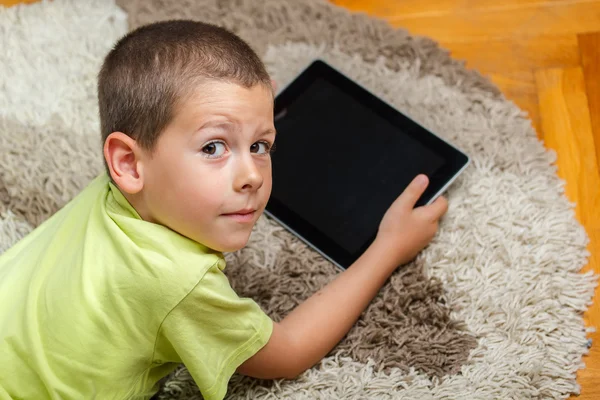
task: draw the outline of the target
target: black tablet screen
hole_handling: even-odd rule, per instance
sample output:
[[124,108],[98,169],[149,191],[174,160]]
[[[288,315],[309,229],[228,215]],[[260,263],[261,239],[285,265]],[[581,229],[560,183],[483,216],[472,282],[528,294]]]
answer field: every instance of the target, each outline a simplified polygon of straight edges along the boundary
[[414,177],[420,173],[430,176],[444,165],[444,158],[425,147],[372,110],[326,80],[318,78],[306,88],[304,92],[276,116],[277,149],[273,155],[273,187],[272,196],[350,253],[355,253],[375,233],[386,210]]

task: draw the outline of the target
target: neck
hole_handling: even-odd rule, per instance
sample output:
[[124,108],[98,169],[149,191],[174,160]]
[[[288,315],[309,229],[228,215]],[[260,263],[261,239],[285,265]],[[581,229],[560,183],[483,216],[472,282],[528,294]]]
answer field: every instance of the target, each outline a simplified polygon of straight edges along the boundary
[[140,216],[144,220],[148,222],[157,223],[157,222],[152,216],[146,202],[144,198],[143,190],[137,193],[133,194],[127,193],[121,190],[121,192],[127,200]]

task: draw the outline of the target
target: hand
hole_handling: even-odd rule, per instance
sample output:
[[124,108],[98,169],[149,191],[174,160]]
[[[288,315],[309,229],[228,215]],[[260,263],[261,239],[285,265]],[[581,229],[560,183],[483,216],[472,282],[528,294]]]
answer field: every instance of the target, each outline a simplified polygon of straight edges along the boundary
[[446,212],[448,208],[448,202],[444,197],[440,197],[432,204],[415,208],[413,208],[429,184],[428,178],[424,175],[418,175],[387,210],[382,220],[374,243],[383,251],[395,261],[396,267],[411,261],[434,237],[438,229],[439,220]]
[[293,310],[280,322],[273,323],[273,332],[267,344],[258,352],[238,368],[238,372],[261,379],[273,379],[282,377],[293,379],[325,357],[331,350],[347,333],[387,280],[395,268],[413,258],[431,239],[437,230],[437,222],[447,209],[447,201],[442,197],[431,205],[412,209],[427,186],[427,178],[423,176],[425,180],[423,184],[413,182],[391,206],[381,222],[378,235],[373,244],[347,269],[341,273],[331,282]]

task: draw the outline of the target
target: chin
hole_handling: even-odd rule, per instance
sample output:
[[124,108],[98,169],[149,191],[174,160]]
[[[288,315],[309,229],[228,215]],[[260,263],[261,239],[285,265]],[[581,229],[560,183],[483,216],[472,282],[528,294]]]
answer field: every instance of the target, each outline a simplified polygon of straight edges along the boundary
[[220,252],[227,253],[229,253],[234,252],[240,250],[245,247],[245,243],[244,245],[236,246],[230,246],[222,247],[218,249],[214,249]]
[[225,243],[219,243],[219,248],[214,249],[222,252],[234,252],[239,250],[243,248],[247,245],[249,238],[249,236],[242,238],[238,240],[229,241]]

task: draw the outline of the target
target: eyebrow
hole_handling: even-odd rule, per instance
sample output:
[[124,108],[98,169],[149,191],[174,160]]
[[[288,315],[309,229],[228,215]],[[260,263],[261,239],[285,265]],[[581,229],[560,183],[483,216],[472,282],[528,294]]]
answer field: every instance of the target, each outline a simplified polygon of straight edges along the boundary
[[270,129],[268,129],[260,134],[260,136],[266,136],[271,134],[276,135],[277,133],[276,129],[268,128]]
[[237,122],[231,121],[209,121],[199,127],[197,131],[200,131],[206,128],[221,128],[227,130],[232,130],[236,128]]
[[[231,132],[236,129],[237,125],[240,125],[235,121],[221,121],[214,124],[214,125],[209,122],[200,127],[195,133],[196,134],[205,128],[218,128],[226,130]],[[268,129],[262,132],[256,136],[261,137],[272,135],[270,134],[276,135],[277,133],[276,129],[272,128],[268,128]]]

